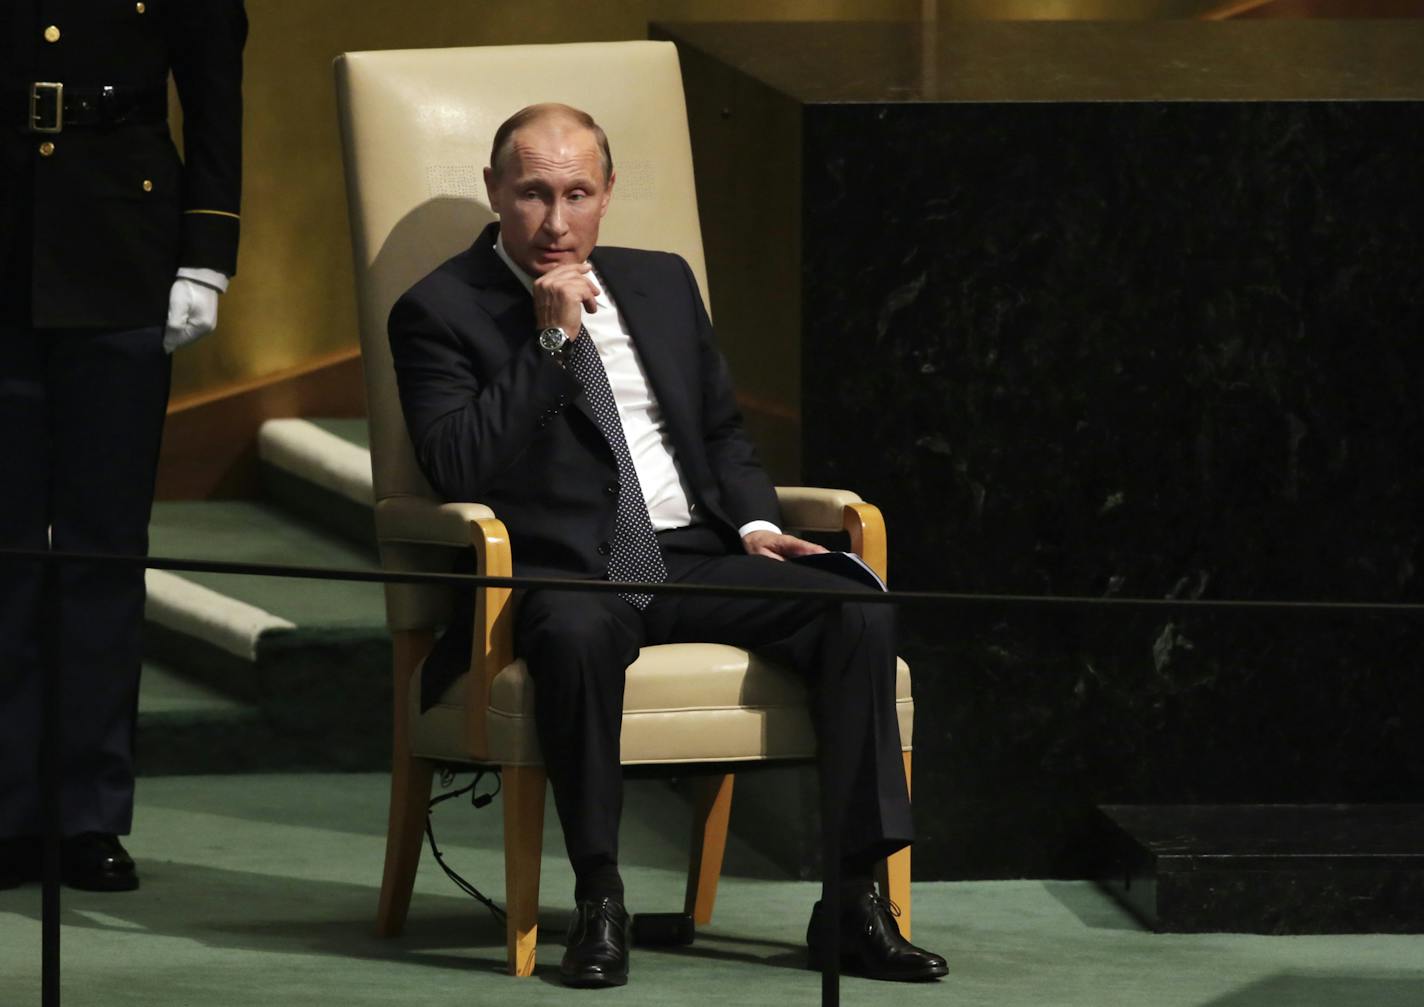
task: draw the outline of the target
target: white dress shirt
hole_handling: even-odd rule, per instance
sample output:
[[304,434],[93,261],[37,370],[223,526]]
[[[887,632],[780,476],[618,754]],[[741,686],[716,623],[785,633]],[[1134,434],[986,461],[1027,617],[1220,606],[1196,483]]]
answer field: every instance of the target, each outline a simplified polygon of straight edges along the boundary
[[[625,319],[613,299],[607,285],[594,271],[595,281],[601,292],[595,297],[596,312],[581,311],[581,321],[604,366],[618,410],[623,432],[655,532],[692,525],[689,489],[681,472],[664,416],[634,345]],[[495,251],[531,294],[534,280],[512,261],[505,250],[501,238],[496,238]],[[738,529],[741,537],[758,530],[780,531],[773,522],[753,520]]]

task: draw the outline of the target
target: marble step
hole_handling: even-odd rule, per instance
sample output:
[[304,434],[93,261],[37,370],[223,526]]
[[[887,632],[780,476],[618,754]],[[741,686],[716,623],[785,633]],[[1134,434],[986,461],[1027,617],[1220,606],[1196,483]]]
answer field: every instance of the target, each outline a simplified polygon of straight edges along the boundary
[[[383,592],[378,584],[149,570],[145,634],[145,656],[193,686],[255,707],[261,725],[250,723],[252,745],[276,748],[234,768],[379,768],[388,760],[390,639],[386,630]],[[166,501],[156,504],[149,532],[153,556],[375,570],[374,553],[337,533],[262,501]]]
[[1215,932],[1279,934],[1424,933],[1424,804],[1371,805],[1108,805],[1100,807],[1104,822],[1106,856],[1101,883],[1157,932],[1186,933]]
[[269,420],[260,427],[258,438],[259,471],[264,499],[319,526],[374,551],[375,543],[372,514],[374,499],[366,419],[320,419],[286,418]]
[[256,704],[232,697],[193,680],[163,662],[144,661],[140,682],[135,744],[136,768],[141,775],[172,775],[227,772],[251,766],[255,754],[266,747],[253,742],[262,731],[262,717]]

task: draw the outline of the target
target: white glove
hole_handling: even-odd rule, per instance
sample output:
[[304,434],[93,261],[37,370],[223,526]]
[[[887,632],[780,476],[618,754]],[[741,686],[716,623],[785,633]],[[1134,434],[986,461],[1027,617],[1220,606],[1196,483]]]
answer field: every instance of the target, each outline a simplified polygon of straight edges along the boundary
[[166,327],[163,345],[166,352],[170,353],[212,332],[217,325],[219,290],[214,287],[180,275],[171,286]]

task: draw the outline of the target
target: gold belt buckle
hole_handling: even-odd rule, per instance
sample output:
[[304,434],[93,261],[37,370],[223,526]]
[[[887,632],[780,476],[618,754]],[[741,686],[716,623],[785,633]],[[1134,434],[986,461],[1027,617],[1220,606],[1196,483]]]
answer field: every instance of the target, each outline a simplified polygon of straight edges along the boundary
[[[63,84],[58,82],[34,82],[31,86],[29,103],[30,129],[32,133],[61,133],[63,126]],[[41,108],[42,94],[52,95],[53,105],[52,125],[43,123],[44,112]]]

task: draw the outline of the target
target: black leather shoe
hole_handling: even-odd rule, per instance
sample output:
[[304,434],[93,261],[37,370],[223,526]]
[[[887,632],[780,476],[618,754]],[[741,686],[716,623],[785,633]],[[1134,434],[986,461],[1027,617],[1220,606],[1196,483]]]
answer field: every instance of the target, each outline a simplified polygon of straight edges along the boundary
[[134,862],[117,837],[112,834],[91,832],[64,839],[61,846],[63,878],[64,883],[72,888],[89,891],[113,892],[134,890],[140,885]]
[[[944,958],[913,945],[902,936],[894,917],[901,912],[894,903],[872,892],[868,892],[842,906],[840,938],[841,971],[880,980],[911,981],[937,979],[947,974],[947,964]],[[819,970],[823,960],[820,949],[825,921],[820,901],[814,906],[807,934],[810,968]]]
[[40,880],[42,867],[42,846],[39,839],[31,837],[0,838],[0,890],[15,888],[31,882]]
[[578,988],[594,988],[626,985],[628,974],[628,952],[630,941],[630,918],[622,904],[609,897],[578,902],[572,919],[560,968],[561,981],[568,986]]

